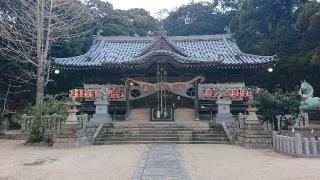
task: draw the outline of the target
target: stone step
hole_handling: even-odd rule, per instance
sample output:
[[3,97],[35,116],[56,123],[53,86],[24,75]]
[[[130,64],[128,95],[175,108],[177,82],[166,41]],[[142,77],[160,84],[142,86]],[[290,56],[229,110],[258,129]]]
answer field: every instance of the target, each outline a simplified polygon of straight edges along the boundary
[[158,133],[165,133],[169,134],[182,133],[189,133],[189,132],[201,134],[210,133],[225,133],[224,130],[209,130],[211,129],[203,130],[172,130],[174,131],[166,130],[131,130],[107,129],[103,129],[99,132],[104,133],[114,134],[131,133],[142,133],[146,134],[151,133],[149,134]]
[[163,128],[157,127],[159,128],[103,128],[101,132],[106,132],[106,130],[124,131],[194,131],[206,131],[210,130],[217,131],[224,131],[222,127],[212,128],[180,128],[173,127],[169,128]]
[[198,138],[190,137],[128,137],[124,136],[122,137],[118,137],[100,138],[96,138],[96,142],[103,141],[178,141],[183,139],[186,140],[207,141],[228,141],[228,139],[224,137],[213,137],[215,138],[209,137],[202,137]]
[[225,135],[225,132],[223,131],[187,131],[126,131],[108,130],[103,130],[99,133],[102,135],[102,134],[111,135],[120,135],[124,134],[131,135],[129,134],[138,135],[147,135],[152,134],[150,135],[157,134],[176,135],[181,134],[207,134],[216,135],[214,134],[221,135]]
[[95,145],[100,145],[117,144],[147,144],[158,143],[162,143],[167,144],[165,143],[182,144],[230,144],[230,142],[228,141],[106,141],[102,142],[95,142]]
[[[209,124],[209,122],[207,121],[201,121],[185,122],[168,121],[154,121],[142,122],[126,121],[124,122],[114,122],[111,124],[118,125],[123,125],[134,124],[145,125],[149,125],[166,124],[175,124],[184,125],[195,124],[200,125],[198,124],[207,125]],[[218,124],[220,123],[211,122],[210,123],[211,124]]]
[[205,133],[201,134],[187,133],[158,133],[160,132],[150,133],[138,132],[136,133],[109,133],[99,134],[98,138],[99,137],[103,137],[118,136],[139,136],[143,137],[147,136],[154,137],[165,136],[172,137],[179,136],[183,136],[187,134],[189,134],[193,136],[205,136],[216,137],[225,136],[225,134],[223,133]]
[[[207,125],[181,125],[171,124],[163,125],[165,124],[149,125],[134,124],[132,125],[112,125],[114,126],[106,125],[102,126],[106,128],[108,127],[121,128],[132,128],[136,127],[145,128],[152,128],[156,127],[167,128],[173,127],[190,128],[209,128],[209,126]],[[217,127],[219,127],[218,125]]]
[[136,123],[125,122],[119,123],[105,124],[101,130],[95,141],[95,144],[105,144],[128,143],[146,143],[157,142],[192,143],[219,143],[228,144],[229,141],[221,124],[202,122],[183,123],[169,122],[162,122]]
[[145,128],[152,127],[191,127],[189,128],[194,127],[206,128],[211,127],[207,124],[208,125],[202,124],[186,124],[188,125],[184,124],[130,124],[126,125],[104,125],[104,127],[112,127],[123,128],[128,127],[126,128],[139,127],[147,127]]

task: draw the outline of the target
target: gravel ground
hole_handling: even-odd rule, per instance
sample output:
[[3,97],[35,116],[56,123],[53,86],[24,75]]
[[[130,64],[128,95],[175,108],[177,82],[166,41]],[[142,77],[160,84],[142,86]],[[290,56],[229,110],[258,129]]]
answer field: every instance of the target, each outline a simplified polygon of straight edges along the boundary
[[320,159],[316,159],[294,158],[278,154],[269,149],[264,149],[254,150],[232,145],[213,145],[179,145],[180,152],[185,162],[190,175],[195,180],[242,180],[313,180],[320,179]]
[[[59,179],[64,180],[121,180],[132,179],[134,173],[138,166],[146,146],[144,145],[120,145],[92,146],[68,150],[54,149],[46,147],[28,147],[21,145],[24,141],[4,140],[0,140],[0,180],[18,179],[19,180],[55,180]],[[266,180],[315,180],[320,178],[320,159],[314,159],[294,158],[285,156],[275,153],[269,149],[258,150],[246,149],[238,146],[228,145],[177,145],[178,149],[185,163],[189,175],[195,180]]]
[[21,145],[24,141],[4,140],[0,140],[0,180],[14,179],[23,180],[74,180],[122,180],[131,179],[133,176],[137,165],[142,155],[145,145],[119,145],[97,146],[92,146],[75,149],[64,150],[48,148],[49,147],[26,147]]

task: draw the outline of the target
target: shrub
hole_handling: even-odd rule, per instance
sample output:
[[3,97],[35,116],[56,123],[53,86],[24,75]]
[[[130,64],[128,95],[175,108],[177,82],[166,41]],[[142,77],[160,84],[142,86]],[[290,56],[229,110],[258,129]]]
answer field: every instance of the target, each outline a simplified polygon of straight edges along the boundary
[[5,133],[6,127],[7,129],[6,121],[5,117],[2,115],[0,115],[0,135]]
[[276,91],[272,93],[266,90],[262,90],[259,92],[254,94],[254,97],[258,104],[259,109],[258,114],[263,116],[262,117],[263,122],[264,121],[268,121],[272,123],[276,122],[276,116],[278,115],[282,115],[293,114],[298,113],[299,109],[299,103],[300,105],[299,97],[297,92],[284,92],[281,90],[276,90]]
[[44,99],[44,101],[38,109],[30,104],[26,106],[24,113],[27,115],[36,115],[38,111],[41,115],[53,115],[51,114],[68,115],[65,104],[68,100],[68,98],[63,94],[58,94],[56,95],[47,95]]
[[[59,95],[50,95],[46,96],[43,103],[42,104],[38,109],[34,106],[28,105],[25,109],[25,114],[30,116],[34,116],[40,114],[43,116],[48,115],[58,114],[59,115],[68,115],[68,113],[65,104],[68,100],[65,95],[61,94],[57,94]],[[33,124],[32,128],[31,133],[27,139],[28,144],[29,143],[37,143],[39,142],[52,143],[52,140],[50,136],[46,135],[43,127],[47,126],[45,121],[40,118],[37,122],[37,123]]]

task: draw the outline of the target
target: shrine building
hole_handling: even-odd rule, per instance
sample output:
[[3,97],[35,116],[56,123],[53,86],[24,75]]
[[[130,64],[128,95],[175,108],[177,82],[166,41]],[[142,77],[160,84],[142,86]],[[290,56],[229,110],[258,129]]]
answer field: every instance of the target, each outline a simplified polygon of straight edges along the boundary
[[105,37],[99,36],[95,37],[94,43],[87,53],[79,56],[66,58],[54,58],[54,67],[63,71],[74,72],[83,83],[83,87],[73,87],[69,95],[82,103],[80,110],[91,115],[95,113],[95,103],[101,95],[105,95],[109,101],[108,110],[112,121],[177,121],[214,120],[218,111],[217,100],[222,99],[229,101],[230,113],[235,114],[245,111],[245,102],[250,98],[252,90],[245,85],[246,78],[258,71],[266,71],[268,68],[272,68],[277,60],[277,56],[263,56],[244,53],[239,48],[232,34],[207,35],[195,36],[168,36],[164,34],[153,37],[126,37],[122,36],[112,37]]

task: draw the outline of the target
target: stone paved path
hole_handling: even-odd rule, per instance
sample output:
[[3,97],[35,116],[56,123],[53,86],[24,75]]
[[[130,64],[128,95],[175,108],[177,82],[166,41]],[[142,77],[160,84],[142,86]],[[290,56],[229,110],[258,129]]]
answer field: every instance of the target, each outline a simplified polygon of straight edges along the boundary
[[191,180],[183,160],[182,159],[177,147],[176,144],[148,144],[136,170],[133,180]]

